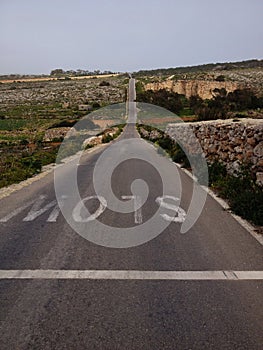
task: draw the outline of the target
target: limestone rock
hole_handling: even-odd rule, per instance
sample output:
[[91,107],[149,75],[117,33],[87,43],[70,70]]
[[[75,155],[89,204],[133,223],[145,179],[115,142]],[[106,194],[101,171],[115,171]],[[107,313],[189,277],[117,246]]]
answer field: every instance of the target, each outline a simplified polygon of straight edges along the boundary
[[254,152],[253,150],[254,155],[258,157],[263,158],[263,141],[262,141],[254,148]]
[[257,178],[256,182],[259,186],[263,186],[263,172],[257,172],[256,175],[256,180]]
[[214,95],[213,91],[216,89],[220,89],[224,88],[227,92],[231,92],[235,90],[243,87],[244,89],[244,84],[228,81],[220,82],[216,81],[200,80],[165,80],[167,81],[150,83],[145,84],[145,89],[148,90],[154,90],[154,91],[162,89],[166,89],[184,95],[188,98],[191,96],[198,96],[204,99],[212,99]]

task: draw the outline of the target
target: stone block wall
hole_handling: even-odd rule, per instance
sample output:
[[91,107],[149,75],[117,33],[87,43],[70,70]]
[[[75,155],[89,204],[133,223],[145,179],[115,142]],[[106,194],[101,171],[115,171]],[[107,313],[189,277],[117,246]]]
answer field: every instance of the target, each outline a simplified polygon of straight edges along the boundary
[[[252,172],[256,174],[258,184],[263,185],[263,119],[240,119],[240,121],[219,120],[211,121],[188,123],[168,124],[166,131],[172,138],[179,140],[185,144],[189,153],[195,153],[196,145],[194,140],[194,136],[198,141],[208,162],[220,161],[226,165],[228,172],[233,173],[240,171],[242,164],[250,164]],[[194,134],[189,133],[189,126]]]

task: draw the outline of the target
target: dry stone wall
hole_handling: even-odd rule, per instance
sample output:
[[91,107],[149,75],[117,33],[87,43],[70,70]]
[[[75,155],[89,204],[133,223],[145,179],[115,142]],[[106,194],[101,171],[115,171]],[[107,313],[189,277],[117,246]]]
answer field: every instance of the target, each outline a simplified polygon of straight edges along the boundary
[[[196,146],[195,137],[199,142],[206,158],[210,162],[219,161],[225,164],[229,173],[238,173],[242,165],[247,164],[251,165],[251,169],[256,175],[258,185],[263,185],[263,119],[244,119],[239,121],[230,121],[222,120],[188,123],[168,124],[166,131],[172,138],[179,140],[187,146],[187,151],[193,154],[196,152]],[[189,128],[193,131],[189,133]]]

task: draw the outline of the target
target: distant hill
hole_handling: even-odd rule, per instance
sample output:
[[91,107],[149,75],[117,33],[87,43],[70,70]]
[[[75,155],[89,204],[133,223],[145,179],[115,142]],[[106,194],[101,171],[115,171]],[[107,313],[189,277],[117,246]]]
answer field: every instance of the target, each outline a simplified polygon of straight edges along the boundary
[[167,75],[167,76],[175,74],[188,73],[202,72],[215,71],[226,71],[236,69],[259,68],[263,68],[263,60],[252,59],[252,60],[241,61],[239,62],[215,63],[205,64],[201,65],[181,67],[171,68],[162,68],[150,70],[141,70],[132,74],[136,77],[143,76],[162,76]]

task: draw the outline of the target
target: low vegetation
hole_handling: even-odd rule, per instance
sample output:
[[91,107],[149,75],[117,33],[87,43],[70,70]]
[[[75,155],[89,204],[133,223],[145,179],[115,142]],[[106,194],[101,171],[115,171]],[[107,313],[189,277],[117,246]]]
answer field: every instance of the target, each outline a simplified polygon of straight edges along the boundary
[[142,89],[139,93],[137,90],[136,99],[139,103],[140,102],[148,103],[160,106],[176,114],[180,113],[184,107],[184,103],[183,103],[185,99],[184,96],[178,94],[171,91],[168,91],[164,89],[158,90],[159,91],[146,90],[146,91]]
[[205,120],[209,120],[233,118],[234,116],[243,117],[247,116],[243,112],[263,109],[263,97],[259,97],[250,89],[237,90],[228,93],[224,88],[214,90],[214,97],[210,100],[204,100],[197,96],[192,96],[188,99],[183,95],[162,89],[156,91],[150,90],[144,90],[142,86],[138,83],[139,88],[139,92],[137,92],[137,101],[157,105],[170,111],[185,119],[185,117],[191,117],[192,121],[196,120],[200,121]]
[[[86,137],[85,130],[91,131],[91,135],[95,135],[100,129],[88,118],[82,118],[100,108],[115,103],[123,102],[125,86],[122,82],[127,78],[118,76],[110,77],[105,76],[88,79],[73,80],[74,76],[83,75],[87,73],[83,71],[62,72],[55,69],[51,77],[62,75],[72,74],[72,79],[61,79],[54,81],[49,80],[43,81],[18,80],[12,82],[15,76],[6,77],[10,81],[0,84],[1,101],[0,112],[0,187],[19,182],[40,172],[44,165],[55,162],[58,151],[64,136],[59,129],[66,129],[76,125],[76,132],[80,134],[77,138],[72,135],[60,154],[62,158],[72,154],[81,149],[81,144]],[[45,136],[51,128],[50,137]],[[90,76],[101,72],[90,72]]]
[[263,188],[257,185],[248,165],[243,168],[242,171],[235,175],[228,174],[225,167],[222,163],[216,162],[209,165],[209,182],[211,186],[219,196],[227,200],[232,211],[236,214],[250,221],[259,226],[263,226]]
[[242,90],[238,89],[232,92],[227,93],[227,91],[223,88],[221,89],[215,89],[213,99],[204,101],[199,97],[194,96],[190,97],[189,102],[190,107],[194,114],[198,116],[198,120],[206,120],[225,119],[233,116],[233,112],[237,113],[255,109],[259,109],[263,108],[263,97],[257,97],[251,90],[247,89]]
[[125,125],[126,124],[122,124],[114,126],[113,125],[113,129],[115,127],[117,128],[117,131],[116,132],[112,134],[110,133],[104,132],[104,134],[102,138],[102,143],[107,143],[117,138],[122,132]]
[[191,166],[181,147],[171,138],[163,131],[148,125],[141,124],[137,124],[137,129],[141,137],[149,141],[154,143],[158,148],[158,152],[161,153],[165,152],[173,161],[177,163],[181,163],[181,165],[187,168]]
[[55,162],[58,149],[58,146],[48,149],[44,149],[40,147],[34,151],[30,151],[29,149],[25,148],[22,150],[16,149],[16,155],[12,152],[5,153],[3,158],[1,154],[0,167],[1,174],[0,181],[0,188],[15,183],[25,180],[30,177],[40,172],[43,166],[49,164]]
[[[6,186],[25,180],[28,178],[41,172],[43,166],[53,163],[62,161],[66,157],[73,155],[81,149],[83,142],[86,138],[85,134],[76,136],[72,136],[67,139],[67,142],[64,142],[62,148],[60,148],[63,141],[63,137],[47,142],[42,142],[43,134],[41,134],[37,142],[33,143],[29,143],[26,138],[13,141],[6,141],[5,145],[2,141],[0,152],[1,156],[0,161],[0,188]],[[121,124],[108,129],[101,133],[102,137],[101,142],[106,143],[111,141],[118,137],[122,132],[125,124]],[[96,145],[90,145],[86,148],[94,147]],[[113,134],[112,131],[116,129],[117,129]]]

